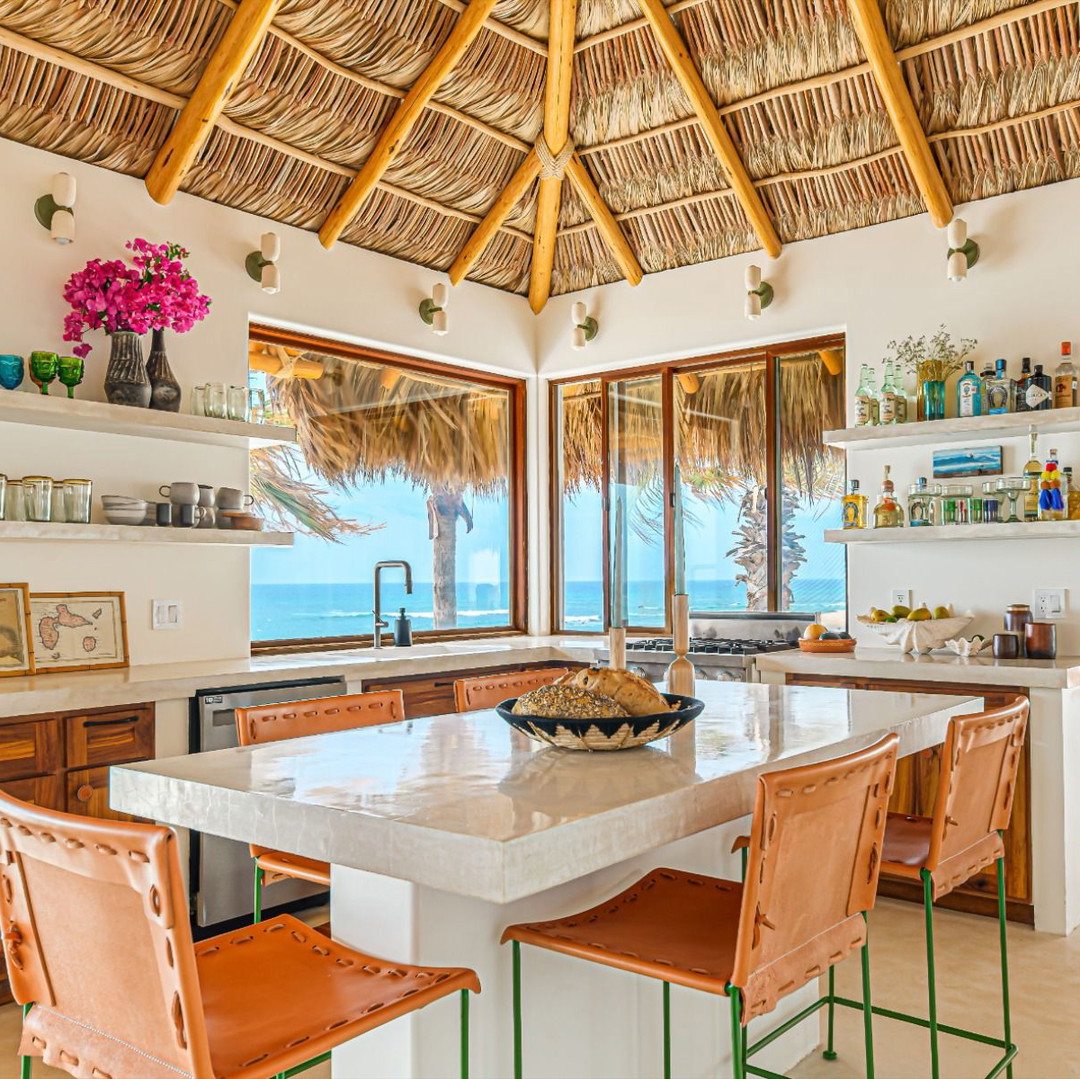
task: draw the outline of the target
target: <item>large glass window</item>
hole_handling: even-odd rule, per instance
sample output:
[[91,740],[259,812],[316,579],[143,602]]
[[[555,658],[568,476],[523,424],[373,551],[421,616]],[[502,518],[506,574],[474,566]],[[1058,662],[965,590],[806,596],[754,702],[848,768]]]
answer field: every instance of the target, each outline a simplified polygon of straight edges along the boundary
[[406,595],[401,569],[383,571],[382,615],[390,621],[404,606],[415,631],[477,632],[524,627],[524,537],[521,533],[520,427],[521,383],[305,339],[289,338],[274,331],[252,331],[250,384],[265,395],[267,407],[297,428],[298,444],[252,450],[252,488],[260,514],[297,534],[292,548],[257,548],[252,551],[251,623],[254,642],[361,640],[372,637],[373,571],[378,561],[406,560],[413,571],[413,594]]
[[[846,564],[842,546],[823,543],[822,531],[837,524],[844,479],[843,455],[823,445],[823,431],[843,425],[843,343],[833,339],[684,363],[559,383],[553,386],[556,542],[552,560],[556,581],[552,624],[565,631],[604,628],[613,612],[633,629],[658,629],[667,625],[667,600],[679,582],[695,611],[784,610],[823,613],[831,624],[843,625],[846,599]],[[612,561],[605,583],[603,551],[605,536]]]

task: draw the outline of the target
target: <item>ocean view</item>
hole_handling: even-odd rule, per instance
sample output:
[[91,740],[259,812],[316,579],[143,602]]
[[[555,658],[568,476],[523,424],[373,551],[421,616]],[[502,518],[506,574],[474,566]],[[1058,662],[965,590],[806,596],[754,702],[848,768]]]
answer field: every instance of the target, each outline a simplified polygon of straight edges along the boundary
[[[346,636],[370,634],[372,626],[373,587],[370,582],[356,583],[254,583],[251,592],[252,640],[270,640]],[[506,625],[510,619],[507,591],[488,584],[459,583],[457,591],[459,628]],[[384,617],[390,621],[404,605],[416,630],[433,628],[431,582],[415,582],[413,595],[407,596],[399,582],[387,582],[382,589]],[[567,582],[565,604],[567,629],[585,630],[601,628],[601,582]],[[794,610],[822,612],[843,610],[845,603],[844,581],[832,578],[807,578],[794,581]],[[692,609],[723,610],[745,610],[745,589],[732,581],[690,581]],[[663,623],[662,582],[630,582],[628,608],[631,624],[647,626]]]

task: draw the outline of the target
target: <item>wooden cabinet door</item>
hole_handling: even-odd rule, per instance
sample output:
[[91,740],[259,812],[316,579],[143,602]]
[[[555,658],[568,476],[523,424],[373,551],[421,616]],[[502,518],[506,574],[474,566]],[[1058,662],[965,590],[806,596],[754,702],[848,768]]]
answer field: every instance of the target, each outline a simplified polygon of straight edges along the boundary
[[143,706],[134,708],[66,716],[67,744],[66,763],[69,768],[79,768],[151,758],[154,753],[154,717],[152,707]]
[[109,766],[102,766],[93,768],[69,771],[66,776],[66,810],[71,813],[99,818],[124,821],[132,821],[142,819],[133,816],[116,812],[109,808]]
[[61,766],[61,735],[58,718],[51,716],[29,717],[12,723],[0,725],[0,782],[54,772]]
[[2,790],[13,797],[42,808],[64,811],[65,807],[65,793],[59,777],[55,774],[26,779],[10,781],[2,783]]

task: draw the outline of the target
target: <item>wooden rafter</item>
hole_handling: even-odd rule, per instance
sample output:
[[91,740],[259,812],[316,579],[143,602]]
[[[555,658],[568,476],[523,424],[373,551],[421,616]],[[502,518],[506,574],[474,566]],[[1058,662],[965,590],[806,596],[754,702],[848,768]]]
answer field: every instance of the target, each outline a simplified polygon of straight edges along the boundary
[[[551,0],[543,137],[551,154],[557,156],[562,152],[569,137],[569,120],[577,5],[577,0]],[[562,185],[562,177],[540,177],[530,277],[529,301],[534,313],[540,313],[550,295]]]
[[637,285],[643,277],[643,271],[631,246],[622,231],[614,215],[604,200],[580,158],[575,154],[567,164],[567,174],[590,211],[591,215],[613,256],[622,274],[631,285]]
[[781,244],[774,225],[742,161],[681,35],[661,0],[638,0],[673,71],[688,97],[746,215],[767,254],[774,259],[780,254]]
[[398,105],[360,171],[330,212],[319,233],[320,240],[325,247],[330,248],[363,206],[385,171],[395,158],[428,102],[459,61],[484,25],[497,0],[471,0],[456,22],[451,32],[432,60],[405,97]]
[[513,208],[520,200],[539,174],[541,166],[537,153],[534,148],[527,155],[503,191],[462,248],[449,270],[449,276],[453,286],[460,283],[486,248]]
[[877,0],[849,0],[849,9],[854,27],[866,56],[911,172],[919,188],[932,221],[939,227],[947,226],[953,215],[952,201],[921,124],[888,35]]
[[206,142],[237,80],[247,67],[268,30],[281,0],[242,0],[208,62],[196,87],[155,158],[145,178],[146,187],[155,201],[163,204],[171,201]]

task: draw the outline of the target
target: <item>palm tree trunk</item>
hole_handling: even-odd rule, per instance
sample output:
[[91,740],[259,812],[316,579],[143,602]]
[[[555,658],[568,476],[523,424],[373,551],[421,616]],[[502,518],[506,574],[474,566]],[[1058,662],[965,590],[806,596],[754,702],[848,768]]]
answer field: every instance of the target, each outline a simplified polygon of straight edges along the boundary
[[461,489],[444,488],[432,492],[428,500],[429,532],[433,547],[433,624],[435,629],[455,628],[457,624],[457,598],[456,591],[457,519],[461,516],[466,522],[466,532],[471,532],[473,525],[471,513],[465,505]]

